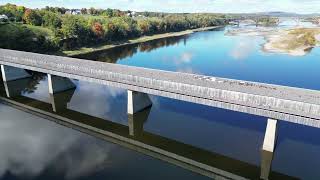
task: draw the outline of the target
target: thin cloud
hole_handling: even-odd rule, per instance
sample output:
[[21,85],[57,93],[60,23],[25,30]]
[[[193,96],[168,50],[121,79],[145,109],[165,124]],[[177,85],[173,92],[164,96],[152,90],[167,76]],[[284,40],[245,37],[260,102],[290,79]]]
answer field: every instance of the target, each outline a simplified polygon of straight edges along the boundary
[[236,60],[243,60],[250,56],[251,53],[255,51],[254,50],[252,47],[255,47],[255,42],[251,40],[249,40],[241,39],[231,51],[230,54],[230,56]]

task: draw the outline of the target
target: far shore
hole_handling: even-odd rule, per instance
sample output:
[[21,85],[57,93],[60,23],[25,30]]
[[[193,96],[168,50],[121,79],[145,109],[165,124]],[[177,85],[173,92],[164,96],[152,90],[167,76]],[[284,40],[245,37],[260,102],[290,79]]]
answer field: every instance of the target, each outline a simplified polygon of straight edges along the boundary
[[91,53],[105,50],[113,48],[122,46],[129,45],[146,42],[154,40],[166,38],[171,37],[177,37],[191,34],[196,32],[207,31],[223,27],[224,26],[210,26],[212,27],[199,28],[195,29],[191,29],[183,31],[177,32],[168,33],[151,35],[152,36],[145,36],[138,38],[126,41],[121,42],[117,42],[110,44],[104,44],[96,46],[90,47],[83,47],[75,50],[65,51],[60,51],[56,53],[57,55],[72,56],[76,56]]
[[296,28],[284,29],[277,29],[263,28],[249,29],[251,30],[245,29],[239,29],[228,32],[225,34],[232,36],[238,35],[253,36],[261,36],[265,38],[266,42],[262,46],[262,51],[270,53],[276,53],[287,54],[293,56],[303,56],[310,52],[312,48],[320,46],[320,28],[314,28],[294,27]]

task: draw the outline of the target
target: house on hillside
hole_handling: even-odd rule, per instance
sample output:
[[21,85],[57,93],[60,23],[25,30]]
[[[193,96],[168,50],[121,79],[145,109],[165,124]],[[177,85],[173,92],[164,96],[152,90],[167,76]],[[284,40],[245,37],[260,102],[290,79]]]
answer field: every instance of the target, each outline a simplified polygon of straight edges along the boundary
[[127,16],[135,18],[134,17],[136,16],[136,12],[133,11],[128,13],[127,12]]
[[68,12],[67,10],[65,14],[73,15],[77,15],[82,14],[81,10],[68,10]]
[[8,19],[9,18],[5,15],[0,15],[0,21],[7,21]]
[[72,13],[73,15],[77,15],[82,14],[81,10],[74,10]]

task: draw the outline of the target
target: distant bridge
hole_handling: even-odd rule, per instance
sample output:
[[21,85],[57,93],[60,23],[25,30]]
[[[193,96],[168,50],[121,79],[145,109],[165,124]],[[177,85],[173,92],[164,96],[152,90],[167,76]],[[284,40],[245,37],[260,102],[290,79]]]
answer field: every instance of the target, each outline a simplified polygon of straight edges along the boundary
[[[254,16],[247,16],[249,17],[245,17],[231,18],[227,19],[229,23],[229,24],[233,25],[237,25],[239,26],[241,22],[247,21],[251,21],[251,23],[250,24],[258,26],[259,24],[259,18],[264,18],[273,17],[271,16],[260,16],[262,17]],[[296,23],[296,26],[299,26],[301,22],[303,22],[305,18],[301,17],[278,17],[276,23],[279,24],[290,19]],[[319,25],[320,23],[320,18],[319,20]]]
[[[320,91],[304,89],[260,83],[228,79],[199,75],[165,71],[105,63],[72,58],[38,54],[11,50],[0,49],[0,61],[3,81],[6,82],[28,77],[29,75],[23,70],[29,70],[48,74],[49,93],[52,94],[71,89],[76,87],[67,78],[82,80],[121,88],[128,90],[128,114],[132,115],[152,105],[150,100],[148,94],[201,104],[261,116],[268,118],[268,122],[263,147],[263,151],[273,153],[276,139],[277,120],[282,120],[290,122],[320,128]],[[260,175],[264,179],[268,178],[270,167],[264,168]],[[262,159],[263,164],[272,164],[264,161],[271,161],[272,158]],[[8,97],[12,96],[7,92]]]

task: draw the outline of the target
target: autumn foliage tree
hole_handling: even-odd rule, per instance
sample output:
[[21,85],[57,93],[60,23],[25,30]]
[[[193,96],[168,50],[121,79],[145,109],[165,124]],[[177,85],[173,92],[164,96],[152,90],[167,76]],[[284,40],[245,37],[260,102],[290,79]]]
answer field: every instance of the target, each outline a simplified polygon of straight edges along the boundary
[[62,23],[62,21],[58,14],[50,11],[42,11],[42,25],[46,27],[52,28],[53,29],[60,28]]
[[100,24],[102,23],[96,22],[95,22],[92,27],[92,30],[97,37],[99,38],[103,38],[104,34],[104,30],[102,25]]
[[30,9],[27,9],[24,14],[23,16],[23,20],[24,20],[26,24],[39,26],[40,25],[42,24],[42,19],[40,15],[35,11]]

